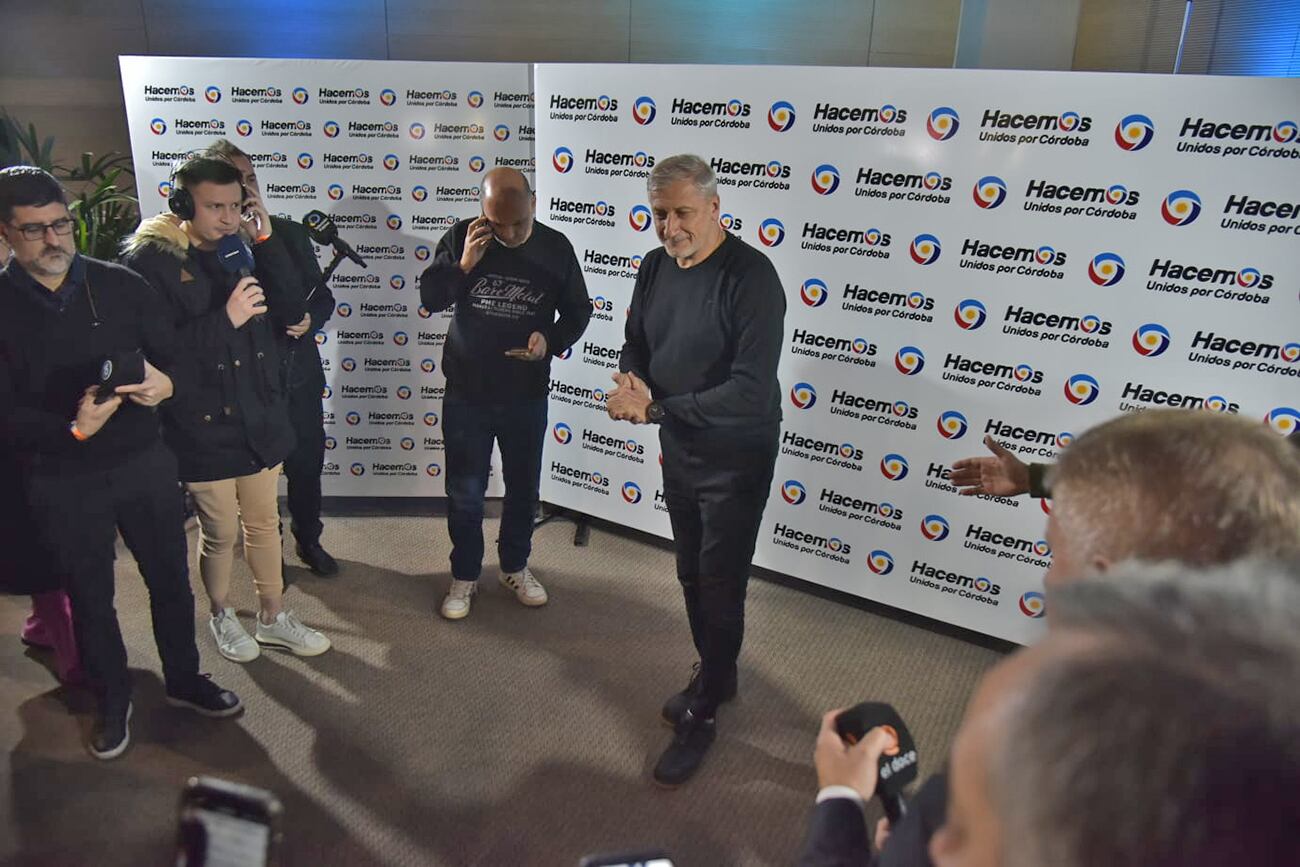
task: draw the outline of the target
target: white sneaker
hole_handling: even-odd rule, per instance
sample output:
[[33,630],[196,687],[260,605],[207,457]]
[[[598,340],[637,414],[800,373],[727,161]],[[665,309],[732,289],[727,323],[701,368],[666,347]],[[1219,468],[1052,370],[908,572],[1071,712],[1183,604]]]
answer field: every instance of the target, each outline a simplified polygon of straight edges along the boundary
[[271,624],[262,623],[260,614],[257,619],[256,632],[256,641],[261,644],[288,650],[299,656],[316,656],[330,649],[332,643],[322,633],[306,626],[298,619],[292,611],[282,611]]
[[473,596],[477,593],[478,581],[454,579],[441,606],[441,613],[444,618],[452,620],[462,619],[469,614]]
[[535,607],[545,605],[549,599],[546,589],[537,580],[529,568],[525,566],[520,572],[510,573],[502,572],[499,579],[500,583],[514,592],[518,600],[526,606]]
[[215,640],[220,654],[228,660],[244,663],[254,660],[260,655],[260,649],[257,643],[246,631],[236,616],[235,609],[227,607],[218,615],[211,616],[209,623],[210,630]]

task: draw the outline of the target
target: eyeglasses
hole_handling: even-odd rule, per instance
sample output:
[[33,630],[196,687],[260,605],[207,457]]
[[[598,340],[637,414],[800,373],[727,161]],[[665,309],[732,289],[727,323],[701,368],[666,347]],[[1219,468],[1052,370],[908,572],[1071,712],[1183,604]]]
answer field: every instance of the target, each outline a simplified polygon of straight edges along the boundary
[[57,236],[66,236],[72,233],[76,222],[72,218],[65,217],[49,223],[42,224],[36,223],[18,225],[14,227],[21,233],[23,238],[29,241],[35,241],[42,240],[48,230],[53,230]]

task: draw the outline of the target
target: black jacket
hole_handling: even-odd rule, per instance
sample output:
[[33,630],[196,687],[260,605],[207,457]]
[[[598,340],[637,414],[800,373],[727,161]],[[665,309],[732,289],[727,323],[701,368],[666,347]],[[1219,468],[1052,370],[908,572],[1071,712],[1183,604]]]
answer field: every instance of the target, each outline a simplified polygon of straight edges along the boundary
[[279,217],[271,216],[274,236],[280,237],[292,261],[302,295],[311,318],[311,330],[298,340],[283,335],[287,383],[291,391],[321,392],[325,384],[319,351],[315,339],[315,332],[322,331],[335,311],[335,299],[328,285],[324,284],[322,271],[308,232],[301,223]]
[[947,775],[941,772],[927,779],[908,802],[908,812],[893,828],[882,851],[872,856],[871,837],[862,808],[852,799],[830,798],[815,806],[798,864],[802,867],[846,867],[864,865],[875,867],[930,867],[928,848],[930,839],[946,819]]
[[209,481],[247,475],[282,462],[294,445],[281,364],[282,337],[286,328],[301,321],[306,311],[301,285],[283,240],[277,235],[255,248],[256,275],[266,294],[268,312],[235,329],[224,308],[238,277],[223,271],[214,253],[194,249],[168,215],[147,219],[124,246],[123,262],[141,274],[160,293],[196,371],[197,387],[169,403],[164,412],[164,437],[178,457],[182,482]]
[[160,442],[158,410],[125,401],[94,437],[79,443],[68,431],[85,388],[97,383],[101,361],[115,353],[140,349],[151,363],[171,376],[177,396],[194,386],[183,368],[177,338],[155,292],[145,281],[121,266],[81,257],[73,269],[85,275],[61,310],[38,295],[42,292],[14,261],[0,275],[0,453],[0,592],[27,593],[55,589],[60,585],[38,546],[31,544],[35,531],[22,495],[23,477],[32,474],[84,475],[114,467]]

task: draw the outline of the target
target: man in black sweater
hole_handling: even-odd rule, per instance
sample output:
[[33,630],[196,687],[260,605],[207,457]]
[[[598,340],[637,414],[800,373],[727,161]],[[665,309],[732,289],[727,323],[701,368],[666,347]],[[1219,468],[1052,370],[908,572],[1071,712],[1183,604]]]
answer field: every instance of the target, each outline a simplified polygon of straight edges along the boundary
[[481,217],[456,223],[440,240],[432,263],[420,277],[421,302],[426,309],[437,312],[456,305],[442,358],[447,384],[443,413],[447,471],[448,527],[453,547],[451,555],[452,582],[440,612],[450,620],[468,616],[484,553],[482,522],[493,440],[500,447],[505,494],[498,543],[501,583],[513,591],[521,603],[532,608],[547,603],[547,593],[528,567],[534,516],[539,494],[542,449],[546,429],[550,358],[567,350],[584,332],[592,312],[580,266],[569,241],[559,232],[535,221],[535,197],[525,177],[515,169],[497,168],[483,177]]
[[[161,442],[156,406],[189,385],[175,334],[151,288],[128,269],[77,255],[72,234],[75,227],[56,179],[36,167],[15,167],[0,172],[0,231],[15,255],[0,276],[0,442],[19,459],[25,480],[25,499],[38,528],[39,540],[67,579],[83,663],[94,688],[100,716],[88,746],[95,758],[112,759],[128,746],[131,685],[124,646],[113,607],[115,539],[118,530],[136,559],[149,590],[154,634],[163,667],[168,702],[211,716],[232,716],[243,707],[237,697],[200,674],[176,458]],[[97,404],[97,385],[104,361],[136,351],[144,353],[144,379]]]
[[[285,366],[290,420],[296,437],[296,445],[284,462],[283,468],[287,483],[287,502],[297,555],[317,576],[337,575],[338,565],[321,543],[321,479],[326,439],[323,424],[323,393],[325,382],[320,355],[314,337],[316,332],[323,331],[335,308],[335,299],[326,283],[306,228],[300,223],[272,215],[270,219],[274,234],[280,237],[290,256],[308,306],[304,319],[285,328],[282,345]],[[240,171],[244,186],[251,190],[261,190],[250,158],[231,142],[222,138],[208,148],[208,154],[227,160]],[[286,585],[290,573],[285,572]]]
[[694,773],[714,739],[716,707],[735,696],[737,662],[744,631],[744,606],[749,569],[777,455],[781,415],[777,365],[783,340],[784,292],[768,258],[720,228],[720,203],[712,170],[699,156],[678,155],[656,163],[647,184],[656,231],[664,246],[645,255],[636,279],[615,389],[607,400],[611,418],[660,425],[664,485],[689,623],[700,662],[686,689],[667,700],[662,715],[677,734],[653,771],[660,786],[678,786]]

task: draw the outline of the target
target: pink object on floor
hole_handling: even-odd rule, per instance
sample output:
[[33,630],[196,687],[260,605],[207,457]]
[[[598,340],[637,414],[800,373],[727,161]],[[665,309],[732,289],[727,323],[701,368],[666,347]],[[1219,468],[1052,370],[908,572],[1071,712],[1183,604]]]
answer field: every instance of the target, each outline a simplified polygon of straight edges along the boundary
[[29,644],[54,650],[57,675],[62,682],[70,684],[84,682],[84,674],[81,668],[73,624],[70,600],[65,592],[61,590],[32,595],[32,613],[27,620],[22,633],[23,640]]

